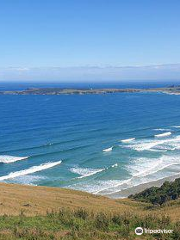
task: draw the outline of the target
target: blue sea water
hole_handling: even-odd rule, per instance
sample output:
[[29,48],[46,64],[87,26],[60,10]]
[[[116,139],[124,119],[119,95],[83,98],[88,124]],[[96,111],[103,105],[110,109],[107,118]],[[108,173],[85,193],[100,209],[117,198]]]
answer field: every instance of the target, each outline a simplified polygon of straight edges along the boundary
[[[172,176],[180,172],[180,96],[160,93],[145,93],[123,93],[99,95],[70,95],[48,96],[36,96],[0,95],[0,181],[17,183],[71,188],[104,195],[110,195],[117,192],[140,184],[154,181],[168,176]],[[1,84],[0,89],[23,89],[25,85],[15,85]]]

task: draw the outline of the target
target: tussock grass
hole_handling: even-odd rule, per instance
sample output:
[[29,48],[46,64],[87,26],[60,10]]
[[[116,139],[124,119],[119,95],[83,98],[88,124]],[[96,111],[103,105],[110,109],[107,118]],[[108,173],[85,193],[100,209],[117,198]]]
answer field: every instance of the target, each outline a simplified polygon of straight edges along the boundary
[[100,240],[136,239],[138,239],[134,232],[135,228],[139,226],[152,229],[172,229],[174,230],[173,234],[166,234],[142,235],[141,239],[164,239],[176,240],[180,239],[180,222],[173,223],[169,217],[164,215],[158,217],[154,214],[149,214],[142,217],[135,214],[133,215],[129,212],[121,214],[117,213],[105,213],[101,212],[97,213],[80,208],[76,210],[65,209],[63,208],[58,211],[49,211],[43,216],[25,216],[22,212],[17,216],[9,216],[5,215],[0,217],[0,239],[5,240],[13,240],[17,239],[28,240]]

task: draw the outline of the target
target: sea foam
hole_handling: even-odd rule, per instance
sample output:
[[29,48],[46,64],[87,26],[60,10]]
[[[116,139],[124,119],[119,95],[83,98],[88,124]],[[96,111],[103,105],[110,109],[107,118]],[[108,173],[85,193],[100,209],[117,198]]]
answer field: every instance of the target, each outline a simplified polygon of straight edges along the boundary
[[112,151],[113,147],[109,147],[111,148],[104,149],[103,152],[108,152]]
[[116,163],[111,166],[112,168],[117,167],[118,167],[118,164]]
[[76,177],[80,179],[83,178],[88,177],[96,174],[102,172],[111,168],[115,168],[118,167],[118,164],[116,163],[108,167],[99,169],[86,168],[76,167],[71,168],[70,171],[79,175],[82,175],[78,177]]
[[0,155],[0,163],[8,163],[6,164],[11,163],[22,160],[29,158],[27,157],[20,157],[14,156],[4,155]]
[[13,182],[19,184],[32,185],[37,186],[36,182],[37,183],[39,181],[45,180],[47,178],[44,176],[32,175],[31,174],[24,176],[20,176],[13,179]]
[[160,128],[156,128],[158,129],[152,129],[155,131],[170,131],[170,129]]
[[[124,189],[127,189],[131,187],[137,186],[144,183],[150,182],[153,180],[157,180],[167,176],[167,171],[164,176],[162,170],[169,168],[173,166],[179,166],[179,157],[177,156],[162,156],[162,157],[155,159],[157,158],[138,158],[133,160],[129,166],[127,166],[127,169],[131,175],[131,177],[127,179],[124,180],[114,181],[112,185],[108,184],[108,180],[107,182],[107,186],[105,183],[101,188],[100,186],[98,190],[94,191],[95,194],[99,194],[106,195],[116,193]],[[170,175],[174,175],[173,174],[170,170]]]
[[156,137],[164,137],[168,136],[172,134],[171,132],[167,132],[163,133],[154,135]]
[[120,140],[121,142],[126,143],[130,142],[136,139],[134,138],[128,138],[130,139],[126,139]]
[[148,150],[152,151],[152,149],[161,150],[165,150],[163,151],[170,150],[176,150],[180,144],[180,136],[176,136],[178,137],[168,138],[170,139],[152,140],[142,140],[138,141],[134,144],[128,145],[125,147],[133,149],[137,151],[143,151]]
[[71,168],[70,171],[79,175],[82,175],[76,178],[80,178],[79,179],[94,175],[105,170],[104,168],[102,169],[97,169],[85,168],[73,167],[75,168]]
[[58,161],[56,162],[50,162],[42,164],[38,166],[34,166],[27,169],[14,172],[12,172],[9,174],[5,176],[1,176],[0,179],[0,181],[2,181],[25,175],[31,174],[37,172],[51,168],[57,165],[61,164],[62,161]]

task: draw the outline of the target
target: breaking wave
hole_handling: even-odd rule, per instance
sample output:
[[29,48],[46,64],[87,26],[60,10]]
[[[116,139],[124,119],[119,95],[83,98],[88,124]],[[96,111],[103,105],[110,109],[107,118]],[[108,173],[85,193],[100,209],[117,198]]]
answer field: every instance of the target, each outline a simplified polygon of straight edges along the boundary
[[117,167],[118,167],[118,164],[116,163],[111,166],[112,168]]
[[156,128],[158,129],[152,129],[155,131],[170,131],[170,129],[160,128]]
[[103,152],[108,152],[112,151],[113,147],[109,147],[111,148],[104,149]]
[[128,138],[130,139],[126,139],[120,140],[121,142],[126,143],[130,142],[136,139],[134,138]]
[[[175,170],[177,167],[177,172],[179,172],[178,164],[179,165],[180,164],[179,157],[179,156],[163,156],[159,158],[142,158],[134,159],[133,163],[127,167],[128,171],[131,173],[131,177],[127,179],[123,180],[119,180],[111,181],[112,185],[108,180],[107,183],[108,184],[104,184],[96,190],[94,188],[94,193],[97,194],[107,195],[116,193],[124,189],[127,189],[138,185],[156,180],[158,180],[164,177],[168,176],[168,172],[164,173],[163,172],[162,170],[166,169],[171,168],[176,165]],[[169,172],[169,176],[174,175],[175,171],[173,174],[171,170]]]
[[95,175],[96,174],[102,172],[111,168],[119,167],[118,166],[118,164],[116,163],[106,168],[97,169],[87,168],[76,167],[70,168],[70,171],[73,173],[80,175],[79,177],[75,177],[79,179]]
[[22,160],[29,158],[27,157],[20,157],[5,155],[0,155],[0,163],[8,163],[6,164],[11,163]]
[[97,169],[85,168],[73,167],[75,168],[71,168],[70,171],[79,175],[82,175],[78,177],[77,178],[79,179],[91,176],[96,174],[105,170],[105,168],[101,169]]
[[50,162],[43,164],[42,164],[38,166],[34,166],[27,169],[14,172],[12,172],[9,174],[5,176],[1,176],[0,179],[0,181],[2,181],[18,177],[30,174],[44,170],[51,168],[57,165],[61,164],[62,161],[59,161],[55,162]]
[[156,137],[164,137],[169,136],[173,133],[169,132],[167,132],[163,133],[154,135]]
[[148,150],[153,151],[158,150],[165,151],[169,150],[174,151],[172,150],[180,149],[180,136],[179,136],[168,139],[158,140],[144,140],[136,141],[136,143],[134,144],[128,145],[125,147],[133,149],[137,151],[141,151]]

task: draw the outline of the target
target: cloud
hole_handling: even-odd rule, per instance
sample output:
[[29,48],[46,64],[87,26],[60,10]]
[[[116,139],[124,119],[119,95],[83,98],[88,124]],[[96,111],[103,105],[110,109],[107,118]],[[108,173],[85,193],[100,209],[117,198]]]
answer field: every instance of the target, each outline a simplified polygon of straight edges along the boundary
[[180,64],[168,64],[164,65],[160,65],[138,66],[92,66],[70,67],[33,67],[29,68],[25,67],[18,67],[0,68],[0,80],[3,81],[59,81],[64,82],[69,81],[67,82],[80,81],[106,81],[104,82],[111,81],[127,81],[127,80],[131,81],[154,80],[180,80]]

